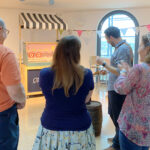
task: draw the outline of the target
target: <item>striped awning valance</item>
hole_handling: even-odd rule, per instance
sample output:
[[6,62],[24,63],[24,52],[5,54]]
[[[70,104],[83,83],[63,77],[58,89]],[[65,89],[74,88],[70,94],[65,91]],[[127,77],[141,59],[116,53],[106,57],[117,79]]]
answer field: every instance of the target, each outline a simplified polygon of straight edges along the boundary
[[62,20],[64,19],[62,19],[56,15],[46,14],[26,13],[21,13],[19,17],[20,17],[20,22],[21,28],[26,29],[47,29],[51,30],[53,29],[57,30],[58,29],[67,30],[67,24]]

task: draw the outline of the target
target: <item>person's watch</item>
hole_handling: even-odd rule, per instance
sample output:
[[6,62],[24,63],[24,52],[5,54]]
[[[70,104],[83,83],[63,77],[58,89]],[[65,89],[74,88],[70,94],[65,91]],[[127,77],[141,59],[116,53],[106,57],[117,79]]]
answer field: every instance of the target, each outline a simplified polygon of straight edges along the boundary
[[121,75],[127,74],[127,71],[124,69],[123,68],[120,72]]
[[106,66],[106,62],[103,62],[102,65],[104,68]]

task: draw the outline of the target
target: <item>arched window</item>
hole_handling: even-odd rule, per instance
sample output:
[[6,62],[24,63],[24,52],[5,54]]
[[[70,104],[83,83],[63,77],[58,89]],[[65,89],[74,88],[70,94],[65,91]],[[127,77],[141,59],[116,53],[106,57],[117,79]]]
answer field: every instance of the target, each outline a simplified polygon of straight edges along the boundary
[[104,35],[104,30],[110,26],[115,26],[119,28],[121,32],[121,36],[123,40],[124,39],[129,43],[133,50],[134,56],[134,63],[138,63],[138,53],[137,53],[139,42],[139,34],[140,33],[136,34],[135,27],[138,27],[139,25],[139,24],[137,20],[131,13],[121,10],[117,10],[109,13],[105,16],[103,17],[98,26],[98,29],[96,29],[101,31],[101,36],[98,36],[97,34],[97,55],[102,57],[106,57],[109,58],[112,54],[114,50],[114,48],[109,44],[107,42]]

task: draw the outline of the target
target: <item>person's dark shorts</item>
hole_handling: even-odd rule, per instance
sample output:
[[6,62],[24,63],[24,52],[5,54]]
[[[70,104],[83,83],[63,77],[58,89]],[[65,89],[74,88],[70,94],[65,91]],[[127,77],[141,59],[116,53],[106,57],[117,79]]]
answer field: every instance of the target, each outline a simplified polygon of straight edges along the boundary
[[17,109],[15,104],[14,106],[13,106],[7,110],[6,110],[2,112],[0,112],[0,150],[17,150],[18,143],[19,137],[19,126],[18,122],[19,122],[18,118],[18,114]]

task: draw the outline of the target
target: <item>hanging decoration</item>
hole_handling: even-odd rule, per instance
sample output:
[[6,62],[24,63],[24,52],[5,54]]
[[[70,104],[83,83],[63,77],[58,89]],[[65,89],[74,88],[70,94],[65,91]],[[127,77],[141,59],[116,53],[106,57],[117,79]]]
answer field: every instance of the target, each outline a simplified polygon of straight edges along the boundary
[[128,28],[122,28],[120,29],[123,35],[127,35],[126,34],[128,30]]
[[146,26],[149,32],[150,30],[150,24],[148,25],[146,25]]
[[72,35],[72,30],[68,30],[68,35]]
[[61,34],[62,36],[62,34],[64,30],[63,29],[59,29],[60,36]]
[[81,30],[77,30],[78,36],[80,37],[83,31]]
[[140,31],[139,27],[136,27],[135,34],[138,35]]
[[89,37],[84,37],[84,41],[87,46],[90,40]]
[[97,32],[96,30],[96,32],[100,39],[101,35],[102,32],[98,30]]
[[131,28],[135,33],[137,28],[135,27],[134,27]]
[[[126,36],[126,34],[130,28],[131,29],[136,33],[134,34],[138,35],[139,34],[141,26],[142,27],[146,27],[149,33],[150,31],[150,24],[146,25],[142,25],[137,27],[135,27],[121,28],[120,30],[124,36],[125,34]],[[68,35],[72,35],[74,30],[76,33],[77,31],[78,36],[81,37],[82,33],[85,32],[88,34],[91,32],[94,33],[92,32],[96,32],[96,33],[100,38],[102,34],[102,31],[100,30],[80,30],[70,29],[66,32],[68,32]],[[61,36],[61,34],[62,34],[64,30],[59,30]],[[87,39],[86,41],[88,41]]]

